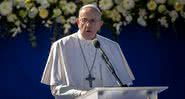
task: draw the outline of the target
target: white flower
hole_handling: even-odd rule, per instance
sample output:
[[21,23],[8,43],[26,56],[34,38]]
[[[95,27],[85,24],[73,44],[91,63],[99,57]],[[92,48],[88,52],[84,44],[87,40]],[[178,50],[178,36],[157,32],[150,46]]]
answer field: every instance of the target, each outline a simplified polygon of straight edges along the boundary
[[122,14],[123,16],[127,16],[128,14],[127,10],[125,9],[120,5],[118,5],[117,7],[116,5],[116,10]]
[[156,3],[165,3],[167,1],[165,0],[155,0]]
[[129,15],[125,17],[125,21],[126,20],[128,24],[131,23],[131,22],[133,19],[131,15]]
[[59,23],[64,24],[66,21],[64,17],[65,16],[60,16],[56,18],[56,22]]
[[[52,0],[36,0],[36,2],[42,6],[44,8],[48,8],[49,7],[51,2],[50,1]],[[55,0],[52,1],[54,2]]]
[[64,24],[64,26],[65,29],[70,29],[71,27],[72,26],[68,23]]
[[185,18],[185,12],[181,11],[180,13],[183,18]]
[[99,5],[99,6],[102,10],[106,10],[110,9],[113,5],[113,4],[112,0],[100,0]]
[[167,10],[166,6],[162,4],[163,5],[159,5],[158,8],[158,12],[161,13],[165,13],[166,9]]
[[16,26],[20,26],[21,24],[20,20],[17,20],[15,23]]
[[120,5],[118,5],[114,8],[117,8],[115,9],[121,13],[124,11],[122,10],[126,10]]
[[67,34],[68,33],[70,28],[71,28],[71,26],[69,23],[65,24],[64,24],[63,28],[64,26],[64,34]]
[[114,27],[116,28],[116,34],[119,35],[120,35],[120,29],[123,23],[121,22],[117,23],[114,23],[113,26]]
[[49,28],[53,23],[51,20],[44,21],[43,19],[42,24],[44,24],[44,26]]
[[44,21],[42,21],[42,25],[43,23],[45,27],[49,28],[51,26],[49,24]]
[[50,20],[46,20],[48,21],[46,23],[50,24],[50,25],[54,23]]
[[17,16],[14,14],[9,14],[7,17],[7,21],[10,22],[15,22],[17,20]]
[[14,7],[15,5],[18,9],[21,8],[25,7],[25,0],[13,0]]
[[48,8],[50,5],[50,4],[47,0],[43,0],[40,2],[42,7],[44,8]]
[[[130,13],[129,12],[129,11],[124,8],[122,7],[124,6],[119,5],[117,7],[116,5],[116,10],[122,14],[122,16],[126,18],[127,17],[128,17]],[[118,14],[119,14],[119,13],[118,12]]]
[[146,9],[139,9],[139,16],[143,16],[141,17],[146,16],[147,12],[146,13]]
[[169,12],[169,16],[171,17],[171,21],[172,23],[175,22],[175,21],[178,17],[178,13],[174,10]]
[[149,15],[149,19],[153,19],[155,16],[155,14],[153,13]]
[[135,7],[135,1],[133,0],[123,0],[122,5],[125,9],[129,10]]
[[161,26],[165,26],[163,27],[168,28],[168,24],[165,16],[158,19],[159,23],[160,21]]
[[139,18],[138,16],[137,22],[138,24],[145,27],[147,24],[143,17],[141,15]]
[[18,33],[22,32],[21,28],[20,27],[16,27],[12,29],[9,31],[13,33],[12,36],[13,37],[15,37]]
[[65,1],[61,0],[60,2],[59,0],[59,7],[63,10],[65,10],[65,7],[67,3],[67,1]]
[[119,5],[117,7],[116,5],[116,10],[121,13],[124,17],[127,17],[129,15],[129,11],[127,11],[127,10],[122,7],[124,6]]
[[77,8],[76,4],[72,3],[74,2],[71,2],[67,3],[65,7],[66,7],[66,11],[65,9],[66,14],[74,14],[76,12],[76,8]]
[[12,8],[12,2],[8,1],[3,1],[0,5],[0,13],[2,16],[6,16],[11,13],[13,9]]
[[117,10],[115,9],[113,9],[110,14],[110,18],[111,17],[113,21],[120,21],[121,20],[121,16]]
[[54,23],[50,20],[47,20],[46,23],[48,26],[48,27],[52,25]]
[[51,17],[57,17],[61,15],[62,13],[60,9],[59,8],[55,8],[53,11],[53,16]]
[[30,18],[35,18],[39,11],[38,10],[36,7],[33,7],[29,10],[28,15]]
[[76,17],[75,16],[71,16],[69,19],[69,21],[71,24],[75,24],[76,22]]

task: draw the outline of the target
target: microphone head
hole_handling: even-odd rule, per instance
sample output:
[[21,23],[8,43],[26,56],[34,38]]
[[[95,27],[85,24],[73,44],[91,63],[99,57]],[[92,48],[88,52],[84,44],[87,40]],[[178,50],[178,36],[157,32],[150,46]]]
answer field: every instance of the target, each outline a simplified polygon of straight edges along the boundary
[[96,48],[100,48],[100,43],[96,38],[94,41],[93,39],[93,44],[95,47]]

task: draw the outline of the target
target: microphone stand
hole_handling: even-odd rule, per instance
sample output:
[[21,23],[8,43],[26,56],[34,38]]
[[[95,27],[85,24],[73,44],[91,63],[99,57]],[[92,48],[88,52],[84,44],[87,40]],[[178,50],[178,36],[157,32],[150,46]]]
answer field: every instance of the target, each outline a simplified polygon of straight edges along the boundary
[[118,76],[117,75],[113,67],[113,66],[109,60],[107,56],[104,52],[102,48],[100,46],[99,48],[102,54],[103,55],[101,55],[103,59],[107,65],[107,66],[109,70],[113,75],[116,79],[120,87],[128,87],[128,85],[122,83]]

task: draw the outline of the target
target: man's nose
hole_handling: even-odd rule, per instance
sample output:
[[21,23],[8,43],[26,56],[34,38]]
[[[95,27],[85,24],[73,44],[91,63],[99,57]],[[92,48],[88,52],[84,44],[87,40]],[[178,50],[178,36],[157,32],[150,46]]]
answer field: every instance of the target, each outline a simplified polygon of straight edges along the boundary
[[87,27],[91,25],[92,24],[88,21],[87,20],[86,25]]

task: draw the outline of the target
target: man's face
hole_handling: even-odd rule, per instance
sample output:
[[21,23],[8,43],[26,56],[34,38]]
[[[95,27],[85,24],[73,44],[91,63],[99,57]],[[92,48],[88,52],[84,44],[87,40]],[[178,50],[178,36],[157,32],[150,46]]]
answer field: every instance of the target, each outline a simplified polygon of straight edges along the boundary
[[96,36],[96,34],[101,27],[103,23],[101,20],[100,15],[95,9],[89,7],[88,9],[88,7],[83,9],[82,9],[79,14],[79,18],[77,19],[77,23],[78,27],[80,30],[83,37],[88,40],[94,39]]

